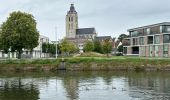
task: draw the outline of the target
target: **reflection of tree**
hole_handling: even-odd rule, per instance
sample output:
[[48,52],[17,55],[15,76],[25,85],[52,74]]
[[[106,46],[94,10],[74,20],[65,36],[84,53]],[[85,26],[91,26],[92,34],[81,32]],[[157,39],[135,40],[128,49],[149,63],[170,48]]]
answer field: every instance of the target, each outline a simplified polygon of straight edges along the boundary
[[26,84],[25,86],[22,82],[20,78],[17,80],[8,80],[4,81],[4,85],[1,89],[0,87],[0,100],[38,100],[39,98],[39,92],[37,88],[36,89],[35,85],[31,84]]
[[66,90],[67,94],[67,96],[71,99],[69,100],[74,100],[78,99],[79,95],[78,97],[78,90],[79,86],[78,88],[79,83],[78,85],[79,80],[75,77],[71,76],[66,76],[63,80],[64,86]]

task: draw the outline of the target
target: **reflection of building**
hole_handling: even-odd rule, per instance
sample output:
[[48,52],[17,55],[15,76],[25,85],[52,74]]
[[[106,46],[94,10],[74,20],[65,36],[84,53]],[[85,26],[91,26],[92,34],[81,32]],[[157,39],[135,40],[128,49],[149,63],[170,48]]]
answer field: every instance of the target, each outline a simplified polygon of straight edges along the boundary
[[80,52],[82,52],[85,41],[90,40],[92,41],[95,37],[97,34],[95,30],[95,28],[78,28],[78,15],[75,9],[74,4],[71,4],[70,10],[67,12],[66,19],[66,36],[67,40],[68,40],[76,44],[77,48],[78,46],[80,50]]
[[126,41],[126,45],[124,47],[124,55],[133,55],[155,57],[170,57],[170,22],[163,22],[165,23],[161,23],[145,26],[131,29],[127,30],[129,31],[129,35],[130,37],[125,39]]
[[170,99],[170,96],[167,94],[170,92],[168,92],[170,88],[170,82],[169,73],[161,73],[157,72],[155,73],[134,73],[129,76],[128,77],[128,84],[127,84],[129,87],[129,91],[132,91],[128,93],[130,94],[129,95],[133,97],[139,96],[141,99],[142,100],[147,100],[149,96],[150,97],[152,97],[149,99],[154,100],[165,100],[161,97],[165,97],[168,100]]
[[79,97],[78,94],[79,96],[78,91],[78,84],[79,86],[78,80],[74,78],[69,78],[71,79],[66,79],[68,80],[64,81],[64,87],[66,88],[67,94],[70,99],[71,100],[75,100]]

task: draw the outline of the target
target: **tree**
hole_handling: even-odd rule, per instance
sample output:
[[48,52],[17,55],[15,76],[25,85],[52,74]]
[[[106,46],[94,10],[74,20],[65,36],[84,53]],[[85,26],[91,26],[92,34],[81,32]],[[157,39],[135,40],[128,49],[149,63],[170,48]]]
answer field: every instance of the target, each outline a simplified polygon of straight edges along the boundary
[[103,51],[106,55],[107,53],[107,56],[110,56],[108,54],[111,53],[112,49],[112,44],[109,39],[105,39],[107,40],[104,40],[103,45]]
[[36,28],[36,22],[33,16],[30,14],[18,11],[16,12],[12,12],[5,22],[2,25],[0,34],[1,38],[0,37],[2,43],[1,44],[2,50],[6,51],[4,52],[9,52],[10,49],[12,52],[17,51],[18,53],[18,57],[20,60],[23,50],[24,49],[31,50],[31,51],[38,45],[39,33]]
[[86,41],[84,48],[85,52],[89,52],[94,50],[94,43],[91,41]]
[[117,50],[120,52],[123,52],[123,45],[120,45]]
[[76,52],[77,48],[74,44],[70,42],[65,39],[63,39],[60,44],[60,48],[61,52],[67,55],[70,55],[68,54],[72,53]]
[[48,53],[48,48],[49,50],[48,45],[48,43],[43,43],[42,46],[42,52],[44,53]]
[[94,43],[94,52],[103,53],[102,46],[100,42],[100,41],[95,40]]
[[129,36],[125,34],[120,34],[122,35],[119,35],[118,39],[122,42],[124,38],[127,38]]
[[43,43],[42,46],[42,52],[45,53],[50,53],[54,55],[55,53],[56,55],[56,45],[54,44],[47,43]]

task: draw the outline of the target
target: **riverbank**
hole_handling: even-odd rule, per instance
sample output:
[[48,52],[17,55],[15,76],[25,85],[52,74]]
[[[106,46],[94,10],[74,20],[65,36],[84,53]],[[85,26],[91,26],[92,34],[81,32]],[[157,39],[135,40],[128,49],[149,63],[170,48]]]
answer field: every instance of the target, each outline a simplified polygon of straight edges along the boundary
[[[120,71],[118,70],[125,71],[170,71],[170,59],[166,58],[151,58],[127,57],[108,57],[110,58],[104,57],[72,57],[70,58],[65,58],[64,61],[64,65],[68,71],[101,71]],[[62,63],[62,59],[60,58],[58,59],[33,59],[29,60],[25,59],[19,60],[9,60],[11,59],[5,60],[1,60],[0,63],[0,71],[55,71],[59,69]]]

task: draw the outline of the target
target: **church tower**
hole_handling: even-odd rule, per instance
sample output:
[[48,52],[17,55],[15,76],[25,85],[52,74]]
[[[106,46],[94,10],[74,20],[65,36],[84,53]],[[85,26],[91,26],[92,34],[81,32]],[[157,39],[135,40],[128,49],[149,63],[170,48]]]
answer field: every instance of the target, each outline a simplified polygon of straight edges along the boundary
[[66,38],[75,38],[76,36],[76,29],[78,29],[78,15],[75,9],[74,4],[71,4],[70,10],[67,12],[66,19]]

